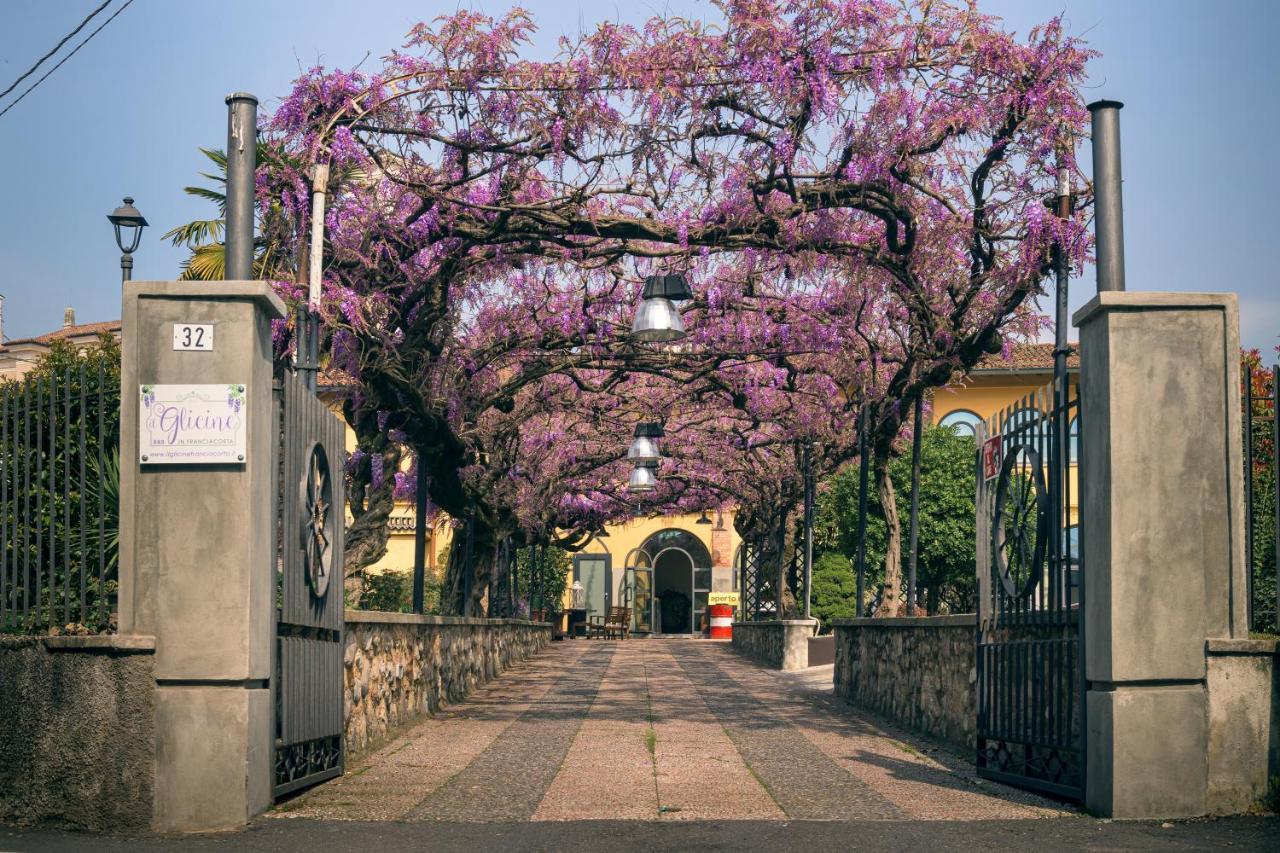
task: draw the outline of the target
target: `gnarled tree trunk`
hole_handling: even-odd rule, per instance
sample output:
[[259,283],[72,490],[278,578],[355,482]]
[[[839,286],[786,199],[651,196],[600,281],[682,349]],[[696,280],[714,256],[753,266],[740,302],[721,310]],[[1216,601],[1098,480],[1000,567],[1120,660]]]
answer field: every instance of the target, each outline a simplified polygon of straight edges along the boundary
[[901,548],[900,539],[901,527],[895,500],[895,492],[889,472],[889,455],[876,453],[873,469],[886,527],[886,541],[884,585],[879,606],[873,615],[878,617],[895,616],[899,614],[902,580]]
[[402,450],[397,444],[387,442],[380,451],[383,475],[381,483],[373,485],[369,459],[364,462],[365,470],[355,472],[350,481],[348,491],[348,505],[352,518],[346,529],[343,572],[348,592],[358,589],[365,568],[377,562],[386,555],[389,535],[388,521],[394,506],[395,472],[399,470],[402,458]]

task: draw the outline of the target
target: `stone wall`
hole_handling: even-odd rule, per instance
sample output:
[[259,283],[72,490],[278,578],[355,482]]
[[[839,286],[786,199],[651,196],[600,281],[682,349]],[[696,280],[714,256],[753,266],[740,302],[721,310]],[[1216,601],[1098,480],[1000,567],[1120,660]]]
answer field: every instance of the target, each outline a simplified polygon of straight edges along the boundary
[[1235,814],[1249,811],[1267,792],[1269,779],[1280,774],[1280,669],[1276,665],[1278,642],[1274,640],[1248,639],[1209,639],[1206,646],[1209,717],[1208,754],[1208,808],[1211,814]]
[[466,696],[471,690],[498,676],[503,670],[544,648],[551,639],[551,625],[520,620],[423,616],[410,614],[350,611],[346,613],[345,686],[346,746],[349,753],[357,753],[386,738],[394,728]]
[[798,670],[808,667],[808,641],[814,634],[817,621],[800,619],[753,622],[734,622],[732,628],[732,647],[737,651],[768,667],[783,670]]
[[967,614],[951,616],[835,620],[835,693],[858,705],[871,709],[908,727],[969,750],[976,748],[976,706],[975,615]]
[[147,829],[151,824],[154,769],[154,640],[146,636],[65,636],[61,637],[0,637],[0,823],[21,826],[38,824],[57,825],[98,832]]

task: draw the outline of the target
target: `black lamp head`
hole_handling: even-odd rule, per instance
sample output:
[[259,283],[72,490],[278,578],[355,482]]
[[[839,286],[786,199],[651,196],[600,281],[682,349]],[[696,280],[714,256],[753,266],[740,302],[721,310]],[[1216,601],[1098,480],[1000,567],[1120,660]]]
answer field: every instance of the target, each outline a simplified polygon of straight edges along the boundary
[[663,298],[671,300],[688,300],[694,297],[687,280],[683,275],[676,274],[674,275],[652,275],[646,277],[642,295],[642,299]]
[[659,422],[641,422],[636,425],[633,434],[634,439],[643,437],[652,439],[664,437],[663,425]]
[[149,224],[138,209],[133,205],[134,199],[130,197],[124,197],[123,205],[115,209],[107,218],[113,224],[118,246],[123,253],[130,253],[135,252],[140,242],[142,229]]

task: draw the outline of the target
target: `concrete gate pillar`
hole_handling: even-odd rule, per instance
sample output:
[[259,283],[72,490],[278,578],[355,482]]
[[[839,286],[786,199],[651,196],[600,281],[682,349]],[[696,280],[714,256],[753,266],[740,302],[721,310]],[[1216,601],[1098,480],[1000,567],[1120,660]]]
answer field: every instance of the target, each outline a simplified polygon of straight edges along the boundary
[[1072,318],[1080,331],[1083,466],[1079,500],[1086,576],[1087,806],[1094,814],[1119,818],[1159,818],[1206,814],[1210,753],[1210,711],[1206,680],[1206,644],[1209,639],[1247,637],[1237,298],[1231,294],[1103,292]]
[[[156,636],[154,828],[161,831],[195,831],[238,827],[269,805],[273,754],[271,693],[273,622],[273,457],[271,320],[285,316],[285,306],[265,282],[130,282],[125,285],[122,324],[120,591],[119,632]],[[155,410],[141,403],[141,385],[243,385],[244,461],[158,464],[140,459],[140,431]],[[197,324],[212,327],[212,350],[181,349],[174,324]]]

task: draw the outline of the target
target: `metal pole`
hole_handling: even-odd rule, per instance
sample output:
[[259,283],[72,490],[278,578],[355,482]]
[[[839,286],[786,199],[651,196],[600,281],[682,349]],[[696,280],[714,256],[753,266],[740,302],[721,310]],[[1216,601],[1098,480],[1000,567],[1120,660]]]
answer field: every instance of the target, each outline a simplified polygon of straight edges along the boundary
[[424,594],[427,541],[426,530],[427,484],[422,465],[422,454],[418,451],[416,464],[414,548],[413,585],[413,612],[419,614],[424,613]]
[[463,580],[463,589],[462,616],[470,616],[472,609],[473,582],[474,572],[474,512],[468,512],[465,531],[466,539],[464,544],[465,552],[463,567],[464,571]]
[[775,618],[781,620],[786,618],[784,610],[784,594],[787,588],[788,563],[785,558],[785,545],[787,525],[787,514],[784,510],[780,515],[776,533],[776,542],[778,561],[775,592]]
[[1253,370],[1251,365],[1246,365],[1244,397],[1244,439],[1245,473],[1244,479],[1245,501],[1244,506],[1246,518],[1245,535],[1246,563],[1246,588],[1248,599],[1248,628],[1253,631],[1255,625],[1255,612],[1253,591],[1254,573],[1254,547],[1253,442],[1252,428],[1253,416],[1253,391],[1252,384]]
[[[1065,531],[1069,525],[1066,492],[1069,476],[1069,380],[1067,371],[1069,315],[1068,303],[1070,270],[1068,251],[1058,243],[1054,248],[1056,284],[1055,307],[1054,386],[1054,414],[1051,426],[1052,463],[1049,471],[1050,511],[1054,520],[1049,545],[1049,558],[1052,571],[1049,589],[1053,608],[1069,607],[1071,602],[1069,545],[1066,541]],[[1059,156],[1056,214],[1062,221],[1070,217],[1072,204],[1070,176],[1064,151]],[[1121,277],[1123,277],[1123,259],[1121,255]]]
[[1119,111],[1124,105],[1119,101],[1100,100],[1088,105],[1092,118],[1092,142],[1095,204],[1096,266],[1098,291],[1125,291],[1122,186]]
[[811,614],[813,561],[813,534],[815,487],[813,475],[813,462],[810,448],[804,450],[804,462],[805,466],[804,479],[804,560],[803,564],[804,606],[803,615],[806,620],[812,618]]
[[297,367],[307,388],[312,391],[316,391],[318,374],[319,308],[322,285],[325,203],[329,174],[329,165],[317,163],[313,168],[312,179],[312,196],[311,229],[308,264],[308,298],[305,306],[299,306],[295,326],[298,331]]
[[863,407],[860,426],[860,472],[858,520],[857,534],[858,542],[856,558],[856,576],[857,616],[864,616],[865,569],[866,559],[866,537],[868,502],[869,470],[869,439],[866,421],[867,409]]
[[531,620],[537,621],[537,602],[539,590],[538,575],[538,544],[534,541],[529,548],[530,553],[529,560],[529,607]]
[[256,165],[256,118],[258,101],[253,95],[241,92],[227,96],[228,112],[227,171],[225,229],[225,276],[227,280],[253,280],[255,179]]
[[923,394],[916,398],[914,406],[912,450],[912,471],[909,524],[909,553],[907,587],[907,615],[914,616],[916,612],[916,595],[918,552],[919,501],[923,406]]
[[120,262],[122,275],[122,283],[131,281],[132,277],[132,270],[133,266],[132,253],[126,252],[122,254]]

